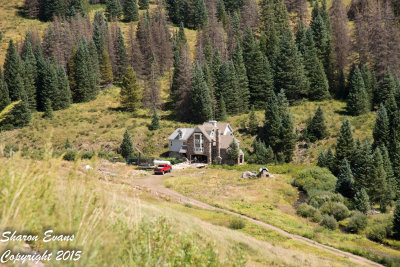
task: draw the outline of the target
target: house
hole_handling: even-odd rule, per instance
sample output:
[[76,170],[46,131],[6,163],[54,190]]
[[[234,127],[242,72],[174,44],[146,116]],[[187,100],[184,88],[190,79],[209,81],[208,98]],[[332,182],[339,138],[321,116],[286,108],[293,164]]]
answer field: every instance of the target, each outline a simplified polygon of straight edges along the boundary
[[[204,124],[193,128],[177,128],[169,137],[169,156],[177,158],[186,158],[191,161],[209,163],[216,161],[221,164],[242,164],[244,161],[244,154],[240,147],[240,142],[234,137],[232,127],[227,123],[212,121],[202,123]],[[238,160],[233,162],[228,159],[228,155],[229,147],[233,142],[236,142],[239,148],[239,155]]]

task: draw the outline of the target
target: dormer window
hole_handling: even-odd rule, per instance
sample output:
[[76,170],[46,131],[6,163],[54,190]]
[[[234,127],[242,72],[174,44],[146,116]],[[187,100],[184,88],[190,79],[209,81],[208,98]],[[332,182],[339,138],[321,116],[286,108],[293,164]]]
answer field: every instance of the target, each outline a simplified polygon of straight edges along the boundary
[[182,131],[180,130],[178,131],[179,139],[182,139],[183,135]]

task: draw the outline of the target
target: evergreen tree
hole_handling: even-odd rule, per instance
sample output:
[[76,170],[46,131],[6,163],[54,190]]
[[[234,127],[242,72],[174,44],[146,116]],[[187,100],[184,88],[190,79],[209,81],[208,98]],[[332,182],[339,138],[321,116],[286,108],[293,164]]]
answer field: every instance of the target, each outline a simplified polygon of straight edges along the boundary
[[45,107],[43,117],[45,118],[52,119],[54,117],[52,105],[51,101],[48,97],[45,102]]
[[364,64],[361,68],[361,72],[365,86],[366,91],[368,96],[368,99],[371,105],[371,109],[373,107],[374,99],[374,94],[376,93],[377,89],[377,83],[376,79],[375,74],[371,72],[366,64]]
[[396,198],[397,193],[398,189],[397,182],[394,176],[394,173],[392,165],[387,148],[385,146],[381,146],[380,149],[382,154],[383,162],[383,166],[386,174],[387,188],[386,196],[387,198],[388,204],[391,204],[391,201],[395,200]]
[[387,114],[386,109],[383,104],[381,104],[378,111],[377,115],[373,132],[374,144],[375,147],[382,146],[388,146],[389,144],[389,122]]
[[67,73],[66,75],[65,69],[61,66],[59,66],[57,72],[58,83],[59,101],[58,108],[61,109],[65,109],[69,107],[72,102],[72,97],[70,88]]
[[159,117],[157,111],[157,110],[154,106],[153,116],[151,124],[149,127],[150,130],[156,130],[160,128],[160,124]]
[[113,75],[112,68],[108,53],[107,52],[104,48],[102,51],[101,57],[102,55],[101,65],[99,66],[100,70],[100,80],[101,84],[108,84],[112,83],[113,79]]
[[253,34],[250,28],[248,27],[244,38],[243,45],[243,56],[246,69],[247,70],[248,84],[250,95],[250,102],[254,104],[256,108],[264,108],[266,100],[273,90],[273,77],[271,68],[268,60],[261,52],[257,43],[254,39]]
[[137,21],[139,20],[139,16],[138,7],[136,0],[125,0],[123,8],[124,16],[125,21],[131,22],[132,21]]
[[279,146],[281,142],[281,137],[282,119],[280,115],[279,109],[277,105],[277,100],[274,92],[268,99],[265,111],[265,118],[266,120],[264,124],[264,131],[262,139],[268,147],[270,145],[276,154],[279,150]]
[[380,205],[380,210],[385,212],[388,201],[388,197],[386,194],[388,190],[387,177],[385,170],[384,171],[383,159],[380,148],[376,148],[376,149],[373,155],[373,164],[369,176],[369,182],[370,184],[368,188],[368,195],[371,196],[371,200],[372,202]]
[[382,81],[381,82],[378,90],[375,91],[375,103],[379,105],[380,103],[384,103],[388,100],[389,96],[395,92],[396,88],[395,80],[394,79],[392,74],[391,73],[390,69],[387,69]]
[[396,182],[396,186],[397,190],[396,194],[398,199],[400,198],[400,144],[398,141],[395,145],[394,143],[394,148],[392,148],[391,159],[393,170],[394,175]]
[[326,167],[334,174],[336,174],[338,171],[338,167],[336,163],[337,161],[336,156],[335,156],[331,147],[330,146],[325,156],[326,163]]
[[286,34],[282,36],[282,39],[280,43],[280,49],[275,64],[275,71],[274,84],[276,89],[279,90],[283,89],[285,92],[289,100],[294,100],[299,99],[303,96],[307,95],[309,88],[309,82],[306,76],[302,58],[300,54],[297,49],[297,47],[292,38],[290,30],[288,30]]
[[337,166],[341,163],[343,159],[348,159],[346,160],[352,161],[353,160],[354,150],[355,146],[354,141],[352,129],[350,121],[347,119],[345,119],[341,127],[337,140],[336,152]]
[[310,99],[313,100],[319,100],[317,101],[328,99],[330,98],[328,81],[325,74],[323,65],[318,57],[316,48],[313,40],[313,36],[311,30],[307,30],[306,33],[306,42],[304,48],[304,52],[303,56],[304,60],[304,64],[308,79],[310,83],[310,89],[308,93]]
[[136,75],[132,67],[128,67],[126,70],[125,74],[122,78],[121,89],[120,98],[121,96],[121,103],[122,107],[126,109],[127,111],[134,112],[140,107],[141,101],[141,90],[138,83]]
[[133,144],[131,139],[131,135],[129,134],[128,130],[126,130],[123,136],[123,140],[120,146],[121,154],[125,159],[128,159],[133,154],[134,150]]
[[223,0],[218,0],[216,7],[216,15],[218,20],[222,23],[224,27],[226,26],[228,21],[228,17],[225,9],[225,5]]
[[400,200],[397,200],[395,207],[395,209],[393,219],[393,225],[392,232],[393,230],[393,235],[398,241],[400,238]]
[[326,156],[324,152],[325,151],[321,151],[318,156],[317,162],[317,166],[321,167],[322,168],[327,168],[327,165]]
[[349,162],[345,159],[343,159],[342,163],[339,169],[338,179],[336,185],[336,192],[337,192],[343,195],[344,197],[351,198],[354,196],[354,181],[352,172],[350,166]]
[[121,30],[118,26],[117,31],[117,35],[116,54],[116,67],[115,76],[119,78],[125,73],[125,70],[128,65],[128,60],[127,62],[128,57],[125,44],[124,38],[122,34]]
[[46,110],[46,104],[47,98],[51,100],[50,101],[53,110],[59,110],[60,101],[59,96],[59,91],[58,82],[57,71],[55,62],[46,62],[46,74],[44,80],[46,88],[46,92],[41,92],[41,97],[44,101],[45,108]]
[[[11,102],[10,101],[8,89],[7,85],[3,79],[1,74],[0,76],[0,112],[9,105],[10,105]],[[2,72],[0,68],[0,75],[1,73]]]
[[248,84],[248,80],[246,67],[244,63],[242,48],[241,47],[240,42],[237,42],[235,50],[232,56],[232,59],[236,70],[238,81],[239,89],[240,109],[242,112],[246,112],[248,110],[249,106],[249,102],[250,94]]
[[289,162],[292,161],[293,156],[295,148],[296,148],[296,136],[294,132],[294,125],[291,114],[289,111],[288,113],[284,114],[282,118],[281,139],[280,150],[282,153],[284,157],[285,162]]
[[255,162],[253,163],[261,164],[265,164],[273,161],[274,157],[274,153],[271,147],[266,148],[265,143],[256,139],[255,139],[252,144],[254,152],[255,157],[254,160]]
[[200,29],[204,27],[207,24],[208,20],[208,16],[206,6],[204,0],[195,0],[194,3],[193,11],[193,15],[192,22],[194,26],[193,28],[196,29]]
[[352,167],[352,171],[354,176],[355,182],[355,187],[359,190],[362,188],[369,188],[369,175],[372,168],[372,148],[370,143],[369,138],[366,138],[363,145],[362,145],[360,140],[358,139],[356,143],[354,152],[354,156],[351,163]]
[[117,20],[119,20],[123,13],[121,5],[119,1],[120,0],[107,0],[106,5],[106,11],[105,9],[106,16],[110,21]]
[[148,10],[149,8],[149,0],[140,0],[138,1],[139,9],[142,10]]
[[366,213],[370,210],[370,206],[369,197],[365,189],[363,188],[360,189],[360,190],[356,192],[354,199],[355,205],[358,211],[359,210],[361,212]]
[[193,117],[197,122],[201,123],[205,121],[211,120],[213,118],[212,99],[212,94],[204,78],[202,70],[199,64],[197,62],[193,71],[192,84],[192,88],[190,96],[191,98],[191,104],[193,108],[192,111]]
[[229,160],[233,162],[233,164],[236,164],[238,160],[239,156],[239,150],[238,143],[237,145],[235,138],[231,144],[230,144],[227,152],[227,156]]
[[350,114],[356,116],[368,112],[370,105],[368,101],[368,96],[366,92],[364,82],[360,71],[358,67],[356,67],[352,75],[349,80],[349,94],[347,100],[347,110]]
[[94,41],[92,40],[89,44],[89,45],[88,49],[91,62],[92,72],[93,70],[92,79],[93,87],[97,88],[98,85],[100,81],[100,69],[99,62],[98,58],[97,51]]
[[36,110],[36,87],[35,83],[37,78],[36,61],[36,59],[33,53],[33,52],[30,40],[26,40],[22,56],[24,69],[24,85],[28,100],[30,109],[33,110],[31,111]]
[[248,119],[248,125],[249,131],[251,135],[254,135],[258,133],[258,121],[254,110],[254,106],[252,106]]
[[217,117],[219,121],[225,121],[227,117],[225,102],[223,96],[222,96],[218,102],[219,106],[218,107],[218,115]]
[[336,92],[336,97],[340,99],[344,99],[346,98],[348,94],[347,89],[345,82],[345,76],[342,69],[339,71],[338,84]]
[[307,126],[306,133],[307,136],[311,142],[315,142],[317,140],[321,140],[327,137],[329,134],[325,121],[324,114],[322,108],[319,106],[314,116],[311,120],[309,125]]

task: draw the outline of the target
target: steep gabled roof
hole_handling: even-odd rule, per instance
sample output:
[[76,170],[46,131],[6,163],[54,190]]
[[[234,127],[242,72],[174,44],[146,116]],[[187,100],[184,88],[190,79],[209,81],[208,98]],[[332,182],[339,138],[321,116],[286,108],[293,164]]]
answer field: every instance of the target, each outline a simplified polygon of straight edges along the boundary
[[[170,141],[175,140],[180,140],[187,141],[187,139],[191,136],[195,129],[193,128],[177,128],[168,138]],[[182,133],[182,138],[179,138],[179,131],[183,132]]]

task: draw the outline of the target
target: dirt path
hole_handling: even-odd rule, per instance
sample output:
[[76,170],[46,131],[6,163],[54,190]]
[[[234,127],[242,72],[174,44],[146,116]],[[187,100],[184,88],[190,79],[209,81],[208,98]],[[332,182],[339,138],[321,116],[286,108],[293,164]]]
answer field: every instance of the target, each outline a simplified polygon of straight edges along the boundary
[[305,243],[310,246],[318,248],[329,252],[338,256],[344,257],[358,264],[368,266],[384,266],[360,256],[325,245],[324,245],[312,240],[298,235],[292,234],[272,225],[266,223],[235,212],[220,208],[215,207],[208,204],[183,195],[173,190],[168,188],[163,185],[163,176],[159,175],[152,175],[144,179],[134,179],[132,182],[140,189],[147,189],[152,193],[161,197],[167,197],[183,204],[188,203],[194,206],[199,207],[204,209],[215,210],[240,217],[251,222],[267,229],[273,230],[289,238]]

